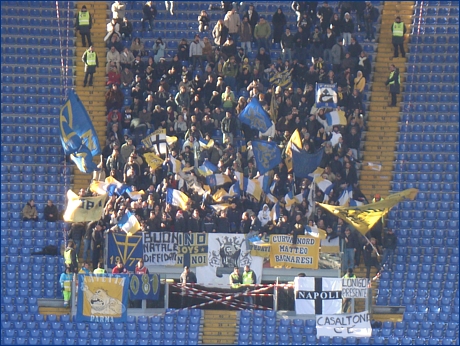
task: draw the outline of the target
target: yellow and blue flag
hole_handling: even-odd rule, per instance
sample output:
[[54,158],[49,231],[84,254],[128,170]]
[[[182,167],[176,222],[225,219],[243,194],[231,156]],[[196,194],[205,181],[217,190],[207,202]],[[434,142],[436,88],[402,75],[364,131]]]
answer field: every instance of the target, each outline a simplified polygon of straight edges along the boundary
[[180,191],[175,189],[169,188],[167,190],[166,199],[166,203],[176,206],[180,207],[183,211],[187,208],[187,203],[188,205],[189,198],[187,195]]
[[252,179],[244,178],[243,181],[243,191],[251,195],[258,201],[260,201],[261,196],[262,192],[263,192],[259,182],[257,179]]
[[152,153],[144,153],[143,155],[146,161],[146,162],[149,166],[150,167],[156,170],[159,167],[163,164],[164,160],[156,155]]
[[139,222],[134,214],[128,211],[128,212],[124,214],[118,223],[119,228],[123,231],[129,236],[136,233],[141,227],[139,223]]
[[281,162],[281,154],[280,150],[275,142],[272,142],[260,140],[252,140],[252,146],[257,168],[260,174],[263,175],[272,169]]
[[292,150],[292,156],[293,168],[296,178],[308,178],[308,176],[311,172],[315,171],[320,164],[324,153],[324,148],[322,148],[312,155],[304,150],[297,152],[299,151]]
[[85,173],[89,173],[100,170],[96,164],[92,162],[93,158],[101,153],[98,137],[90,118],[82,102],[73,90],[69,90],[69,97],[60,111],[60,137],[63,148],[66,155],[70,155],[71,159],[75,162],[79,170]]
[[262,106],[256,97],[254,97],[247,106],[243,110],[238,117],[241,122],[261,132],[265,132],[272,126],[272,122],[270,118],[268,113],[264,110]]
[[347,125],[347,120],[345,116],[345,112],[340,110],[336,111],[333,111],[325,114],[326,119],[328,126],[339,125],[343,125],[343,126]]
[[232,182],[231,178],[227,175],[223,174],[212,174],[207,176],[206,177],[206,181],[208,185],[212,188],[212,187],[224,185],[226,183],[230,183]]
[[210,141],[203,139],[205,138],[200,138],[199,141],[200,147],[203,149],[209,149],[213,147],[214,145],[214,140],[212,139],[208,140]]
[[219,171],[218,167],[208,160],[204,160],[203,164],[202,165],[198,167],[198,173],[201,175],[206,177],[215,173]]
[[292,151],[299,151],[302,147],[302,140],[299,132],[297,128],[291,136],[290,139],[287,144],[285,150],[285,163],[288,170],[289,171],[291,171],[293,167],[292,158]]
[[287,88],[292,87],[291,76],[290,71],[288,70],[283,70],[285,71],[278,72],[274,74],[274,75],[270,77],[269,81],[271,85],[279,86],[282,88]]

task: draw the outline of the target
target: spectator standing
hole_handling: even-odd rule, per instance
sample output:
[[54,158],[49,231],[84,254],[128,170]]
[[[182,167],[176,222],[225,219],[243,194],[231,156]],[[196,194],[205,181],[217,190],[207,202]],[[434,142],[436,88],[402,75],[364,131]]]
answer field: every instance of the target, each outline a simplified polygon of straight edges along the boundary
[[81,36],[82,42],[82,46],[86,48],[86,41],[90,47],[92,45],[91,36],[92,18],[85,5],[83,5],[81,10],[78,14],[76,18],[76,30],[78,30]]
[[349,13],[347,13],[349,12],[345,13],[344,18],[342,21],[342,26],[341,24],[342,30],[342,34],[345,41],[345,46],[347,46],[348,47],[351,43],[351,38],[354,31],[354,23]]
[[133,26],[131,22],[125,17],[124,17],[120,25],[120,31],[121,37],[125,40],[129,40],[132,38]]
[[83,236],[84,244],[83,254],[82,258],[84,261],[89,263],[90,260],[92,260],[92,252],[91,248],[92,236],[93,229],[96,225],[93,223],[89,223],[86,228],[84,238]]
[[[343,301],[342,309],[342,313],[349,313],[349,309],[351,305],[351,298],[344,298]],[[348,272],[341,278],[346,279],[356,279],[356,275],[354,273],[352,268],[350,268],[346,271]]]
[[401,20],[400,16],[397,16],[394,23],[393,23],[391,28],[392,34],[392,42],[394,49],[394,57],[396,58],[399,56],[398,49],[399,48],[401,52],[401,56],[405,59],[404,40],[404,36],[406,33],[406,29],[405,25]]
[[244,13],[243,17],[247,17],[248,19],[248,21],[251,27],[251,30],[254,35],[255,32],[255,26],[258,24],[259,20],[259,15],[257,11],[255,9],[253,4],[250,4],[248,10]]
[[83,85],[85,88],[88,82],[88,75],[89,77],[89,86],[93,86],[93,75],[96,71],[96,67],[97,68],[99,64],[97,55],[93,48],[92,44],[84,53],[82,57],[82,60],[85,64],[85,70],[84,85]]
[[287,20],[280,6],[275,13],[272,18],[273,30],[273,43],[280,43],[282,35],[283,35],[285,25],[287,24]]
[[283,61],[291,61],[292,59],[292,52],[294,48],[295,40],[294,42],[294,37],[291,33],[289,28],[286,28],[285,32],[286,33],[282,35],[281,39],[282,57]]
[[229,283],[231,287],[231,288],[235,289],[239,288],[242,283],[242,278],[239,272],[239,269],[236,265],[234,268],[234,271],[230,274],[229,279]]
[[118,34],[116,35],[120,36],[120,25],[115,19],[111,19],[107,24],[106,29],[107,29],[107,33],[105,37],[104,36],[104,41],[106,42],[110,40],[114,34]]
[[252,29],[247,16],[244,16],[240,28],[239,36],[240,34],[241,47],[243,48],[246,55],[252,51],[251,43],[253,38]]
[[116,20],[118,24],[122,24],[123,19],[125,16],[126,9],[126,5],[121,1],[116,1],[112,4],[111,8],[112,14],[112,18]]
[[[157,10],[152,1],[147,1],[143,7],[143,16],[142,20],[143,24],[143,31],[153,31],[154,22],[154,18],[155,18],[157,14]],[[145,30],[147,26],[148,30]]]
[[154,47],[153,46],[154,58],[154,62],[158,64],[161,58],[164,58],[165,54],[165,48],[166,46],[161,37],[159,37],[156,41],[156,43]]
[[228,28],[224,25],[224,21],[221,19],[219,19],[214,28],[212,32],[212,35],[214,39],[214,43],[220,47],[226,42],[228,34]]
[[264,17],[261,17],[258,24],[255,27],[254,33],[254,37],[257,41],[259,50],[262,46],[268,53],[269,51],[269,39],[271,35],[271,29],[270,24],[266,21]]
[[320,20],[322,31],[322,32],[326,32],[326,30],[330,23],[331,19],[333,16],[333,11],[331,7],[330,8],[327,1],[323,2],[323,6],[319,8],[317,15],[317,16]]
[[197,66],[201,68],[202,67],[203,59],[203,48],[205,47],[204,42],[200,40],[200,37],[197,33],[194,38],[190,45],[189,54],[190,59],[191,57],[193,69],[197,69]]
[[[243,285],[255,285],[257,280],[256,281],[256,276],[255,272],[251,269],[249,265],[245,265],[241,280]],[[248,295],[249,296],[244,296],[244,301],[252,305],[254,301],[252,296]],[[247,290],[246,291],[247,294],[251,294],[249,292],[251,291],[251,287],[248,286]]]
[[54,205],[52,200],[48,200],[47,203],[46,207],[44,209],[44,217],[46,221],[51,222],[56,222],[58,219],[59,213],[57,208],[56,205]]
[[208,30],[209,29],[210,19],[206,11],[204,10],[203,9],[198,17],[199,28],[199,32],[203,32]]
[[363,13],[364,19],[365,33],[366,31],[365,41],[368,42],[370,41],[375,42],[375,37],[373,24],[377,18],[378,16],[378,9],[375,8],[370,1],[366,1],[366,5]]
[[232,113],[229,111],[227,111],[225,117],[222,121],[221,124],[221,128],[223,135],[223,143],[228,143],[233,144],[233,139],[236,132],[236,120],[232,117]]
[[345,229],[344,242],[345,242],[344,247],[344,257],[342,262],[345,269],[353,269],[354,265],[354,258],[356,250],[357,242],[355,235],[351,233],[350,229],[348,227]]
[[369,242],[364,246],[364,260],[366,267],[366,278],[370,279],[370,270],[373,265],[377,270],[377,273],[381,272],[380,271],[380,265],[378,261],[378,250],[375,238],[371,238]]
[[86,231],[85,226],[85,224],[81,222],[76,222],[71,225],[70,233],[68,238],[72,239],[75,245],[75,249],[77,257],[78,257],[80,253],[81,243]]
[[235,44],[238,40],[239,32],[239,28],[241,24],[241,20],[239,15],[233,7],[225,16],[224,19],[224,25],[228,28],[228,32],[231,37],[232,37]]
[[385,85],[390,86],[391,102],[389,105],[391,107],[396,107],[397,100],[397,96],[400,92],[400,78],[399,69],[393,64],[391,65],[390,66],[390,74],[388,79],[385,83]]
[[333,71],[336,75],[340,72],[340,68],[342,61],[344,57],[343,41],[342,37],[339,37],[336,44],[332,47],[331,52],[331,61],[333,65]]
[[62,291],[63,291],[64,305],[65,308],[69,307],[70,303],[71,295],[71,284],[73,280],[73,274],[70,269],[71,268],[65,267],[65,272],[61,274],[60,279],[60,283]]
[[389,228],[384,236],[383,243],[383,257],[382,264],[383,266],[387,266],[387,268],[391,269],[393,260],[393,256],[396,248],[397,243],[397,239],[395,233],[394,235],[393,229]]
[[361,94],[363,92],[366,84],[366,80],[364,77],[362,72],[358,70],[357,75],[354,80],[354,90],[358,90]]
[[92,240],[91,244],[92,256],[92,262],[93,268],[97,267],[101,256],[102,245],[103,239],[102,228],[101,224],[98,223],[94,229],[92,233]]
[[33,199],[32,199],[27,202],[22,211],[23,222],[24,221],[38,221],[38,213]]
[[128,274],[128,271],[124,266],[123,262],[120,259],[117,263],[117,264],[112,270],[112,274]]
[[182,286],[181,297],[181,308],[185,308],[189,306],[191,299],[188,295],[187,293],[187,289],[186,288],[187,284],[195,284],[197,283],[197,279],[195,273],[191,272],[188,266],[185,266],[183,271],[180,276],[180,281]]

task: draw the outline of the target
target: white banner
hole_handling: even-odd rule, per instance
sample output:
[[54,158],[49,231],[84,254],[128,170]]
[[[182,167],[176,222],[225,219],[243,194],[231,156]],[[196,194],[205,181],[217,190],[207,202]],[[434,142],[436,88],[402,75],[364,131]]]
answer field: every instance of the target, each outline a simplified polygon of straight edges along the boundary
[[340,313],[342,308],[342,278],[324,278],[302,277],[296,277],[294,281],[295,287],[295,308],[296,314],[304,315],[302,314],[312,315],[333,314]]
[[365,278],[358,278],[350,279],[342,278],[342,298],[366,298],[367,296],[369,281],[369,279]]
[[178,234],[171,232],[153,232],[151,233],[143,232],[143,258],[146,266],[159,265],[175,265],[178,254]]
[[316,315],[316,321],[317,337],[325,336],[334,337],[371,337],[372,331],[369,315],[367,311],[358,313],[335,315]]
[[210,233],[208,236],[208,265],[196,268],[197,283],[208,286],[229,286],[229,276],[235,266],[239,266],[241,274],[245,265],[249,265],[256,275],[257,283],[261,282],[263,259],[262,257],[253,257],[250,253],[250,249],[246,247],[245,235],[241,234],[222,234]]

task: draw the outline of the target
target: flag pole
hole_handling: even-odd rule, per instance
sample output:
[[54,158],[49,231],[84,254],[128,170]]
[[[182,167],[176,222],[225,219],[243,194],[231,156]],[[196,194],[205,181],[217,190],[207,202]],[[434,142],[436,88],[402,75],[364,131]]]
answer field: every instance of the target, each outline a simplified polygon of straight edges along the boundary
[[366,239],[368,243],[368,245],[369,243],[375,252],[376,252],[377,256],[381,256],[380,255],[377,249],[370,241],[365,235],[363,235]]

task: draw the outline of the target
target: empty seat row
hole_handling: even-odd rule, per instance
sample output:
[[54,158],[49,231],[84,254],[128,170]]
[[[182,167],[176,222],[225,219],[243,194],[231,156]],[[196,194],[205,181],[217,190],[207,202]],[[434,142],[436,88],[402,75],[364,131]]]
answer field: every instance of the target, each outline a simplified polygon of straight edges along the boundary
[[428,163],[407,163],[409,164],[403,163],[396,163],[394,171],[399,172],[420,172],[424,173],[437,172],[441,173],[442,172],[447,172],[454,173],[458,172],[458,164],[450,163],[445,164],[437,163],[430,164]]
[[[431,133],[438,135],[443,135],[444,132],[448,132],[455,133],[459,126],[455,124],[448,124],[450,125],[442,124],[435,125],[429,124],[425,125],[419,124],[402,124],[400,127],[400,131],[402,132],[423,133],[431,135]],[[417,134],[413,134],[409,136],[411,137]],[[434,137],[432,141],[435,141]],[[410,135],[405,135],[408,136]]]
[[[60,24],[64,28],[68,26],[71,30],[75,27],[75,19],[71,18],[69,19],[61,17],[59,24],[57,19],[50,19],[42,18],[44,19],[33,18],[29,18],[28,23],[29,21],[29,26],[48,28],[58,28]],[[27,24],[27,21],[21,21],[20,18],[14,17],[9,17],[4,19],[5,23],[10,26],[19,26],[23,25],[20,22]]]
[[430,113],[426,114],[416,113],[403,113],[401,117],[401,122],[429,122],[446,123],[450,122],[454,123],[458,123],[459,119],[459,115],[454,113],[446,114],[436,114]]
[[452,103],[452,102],[448,104],[444,103],[440,103],[439,105],[430,103],[425,104],[416,102],[407,102],[403,104],[402,109],[403,112],[414,112],[421,113],[425,112],[432,113],[440,112],[444,113],[449,112],[458,112],[458,103]]
[[409,83],[430,83],[428,82],[435,83],[453,83],[458,81],[458,75],[454,74],[430,74],[432,75],[424,74],[419,74],[421,75],[413,74],[408,74],[406,77],[406,82]]
[[432,17],[425,17],[421,16],[423,17],[417,17],[413,19],[414,23],[420,24],[433,25],[447,25],[447,24],[451,25],[458,24],[459,22],[458,18],[457,18],[453,16],[448,18],[446,17],[436,17],[438,18]]
[[8,173],[13,174],[17,174],[21,173],[26,174],[33,174],[31,173],[39,174],[61,174],[69,176],[72,172],[72,168],[68,165],[67,167],[54,165],[45,166],[41,166],[37,165],[36,166],[28,165],[7,165],[1,164],[1,173],[4,174]]
[[62,157],[41,155],[39,156],[28,155],[8,154],[2,154],[1,158],[3,162],[8,163],[14,163],[37,164],[59,164],[63,159]]
[[[399,134],[398,138],[399,144],[416,145],[422,145],[426,144],[431,145],[433,144],[446,142],[449,143],[458,143],[458,124],[445,125],[443,124],[435,126],[431,124],[427,124],[423,126],[417,124],[412,126],[412,133],[408,133],[407,131],[403,131]],[[408,150],[415,151],[420,151],[415,148]],[[422,128],[422,132],[416,131]]]
[[[400,210],[426,210],[435,211],[439,210],[442,211],[459,210],[460,206],[458,202],[434,202],[428,201],[430,202],[418,201],[404,201],[398,204]],[[389,216],[393,212],[398,212],[398,209],[394,208],[390,211]],[[411,179],[417,179],[412,181],[418,181],[417,177],[411,177]],[[410,173],[406,175],[413,175],[413,173]]]
[[25,174],[21,176],[20,174],[1,174],[2,183],[15,182],[19,182],[28,183],[35,182],[41,184],[59,184],[60,181],[63,181],[61,176],[55,175],[43,175]]
[[18,116],[20,115],[10,116],[6,115],[2,117],[2,124],[6,125],[10,125],[14,124],[23,125],[27,124],[34,125],[39,125],[46,126],[50,125],[55,126],[59,126],[59,117],[48,117],[26,116]]
[[459,85],[457,84],[449,85],[451,84],[441,84],[443,85],[435,84],[420,84],[416,83],[414,84],[406,83],[404,86],[406,92],[410,92],[431,93],[429,94],[435,93],[452,94],[458,94],[459,90]]
[[[432,103],[449,103],[451,102],[458,103],[458,94],[443,94],[439,95],[431,94],[424,94],[419,92],[415,93],[411,92],[407,90],[403,97],[403,102],[412,102],[423,103],[427,102]],[[413,72],[416,73],[418,72]]]
[[2,131],[6,134],[13,134],[18,135],[23,134],[37,135],[42,135],[49,136],[47,135],[55,136],[60,135],[60,129],[55,126],[28,126],[18,125],[14,126],[10,125],[6,125],[2,127]]
[[[7,74],[18,74],[37,75],[35,74],[42,75],[61,75],[61,69],[57,67],[48,68],[43,66],[38,68],[31,66],[33,67],[14,66],[16,67],[6,66],[2,66],[2,73]],[[28,64],[27,58],[19,58],[17,59],[13,57],[10,57],[5,60],[5,63],[10,64],[16,64],[19,60],[23,64]],[[43,64],[41,61],[39,64],[44,65],[46,59],[49,63],[50,59],[48,58],[40,58],[40,60],[43,60]]]
[[418,36],[412,36],[410,40],[411,45],[412,44],[429,44],[431,45],[436,43],[437,44],[444,44],[448,43],[450,44],[454,44],[458,43],[458,35],[448,35],[450,36],[440,35],[434,36],[430,35],[426,35],[420,36],[422,35]]
[[[21,75],[11,76],[13,75],[2,75],[2,83],[8,84],[21,85],[26,86],[25,84],[33,86],[53,86],[62,85],[64,82],[64,80],[58,77],[50,77],[40,76],[42,77],[29,76],[25,77]],[[66,83],[70,86],[74,85],[74,81],[72,77],[68,77]]]
[[33,135],[27,134],[27,136],[21,135],[8,135],[2,136],[2,142],[5,144],[25,144],[23,143],[31,144],[52,145],[58,145],[60,142],[60,138],[53,136],[47,136],[44,134],[37,137]]
[[[435,15],[446,16],[450,15],[454,16],[459,14],[459,8],[457,7],[442,7],[438,9],[434,7],[424,7],[422,13],[427,15],[430,16],[437,16]],[[420,9],[420,8],[416,9],[418,10],[417,13]]]

